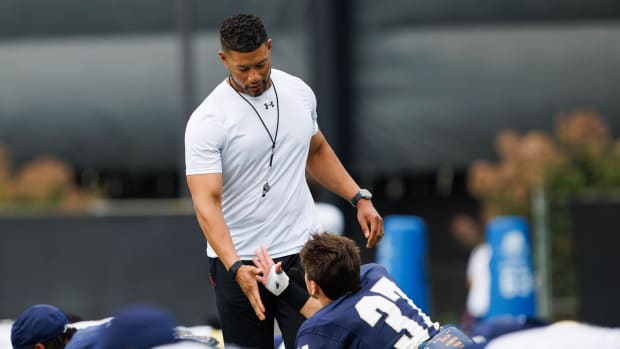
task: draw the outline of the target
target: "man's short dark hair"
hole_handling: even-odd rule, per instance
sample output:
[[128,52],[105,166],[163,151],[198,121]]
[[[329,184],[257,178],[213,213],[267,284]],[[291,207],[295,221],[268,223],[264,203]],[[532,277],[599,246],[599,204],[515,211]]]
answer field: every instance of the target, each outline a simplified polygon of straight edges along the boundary
[[334,300],[346,294],[354,292],[358,290],[360,286],[360,267],[361,261],[359,248],[355,242],[349,238],[330,233],[322,233],[320,234],[314,234],[305,244],[300,253],[301,263],[305,270],[308,279],[317,283],[321,288],[327,297]]
[[237,14],[229,17],[224,20],[220,28],[220,41],[223,51],[251,52],[255,50],[261,45],[267,41],[267,34],[263,23],[258,16],[251,14]]

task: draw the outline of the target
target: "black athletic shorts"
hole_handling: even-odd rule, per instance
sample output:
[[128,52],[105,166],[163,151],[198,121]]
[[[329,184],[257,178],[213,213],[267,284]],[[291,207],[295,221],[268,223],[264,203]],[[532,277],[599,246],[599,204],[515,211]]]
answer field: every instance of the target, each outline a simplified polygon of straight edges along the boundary
[[[245,348],[273,349],[274,343],[274,319],[277,320],[286,348],[291,349],[295,348],[295,340],[298,329],[305,319],[301,314],[267,290],[259,283],[259,290],[261,298],[266,310],[265,314],[266,319],[262,321],[258,319],[249,301],[235,280],[233,280],[227,270],[218,258],[209,258],[210,278],[215,291],[217,309],[222,328],[225,344],[233,344]],[[290,278],[290,282],[297,282],[305,291],[304,272],[301,266],[299,255],[297,254],[274,259],[275,263],[282,261],[283,268]],[[253,265],[252,261],[243,261],[244,264]]]

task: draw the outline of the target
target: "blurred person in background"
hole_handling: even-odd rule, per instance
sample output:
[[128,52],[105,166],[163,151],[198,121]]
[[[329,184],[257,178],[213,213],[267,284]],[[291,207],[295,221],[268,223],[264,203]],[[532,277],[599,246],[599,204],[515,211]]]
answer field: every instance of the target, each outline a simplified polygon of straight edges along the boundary
[[316,202],[315,206],[317,214],[318,219],[321,224],[323,228],[323,232],[332,232],[341,235],[344,233],[344,216],[342,212],[336,205],[326,202]]
[[148,349],[162,346],[181,349],[186,348],[216,348],[217,341],[210,337],[193,335],[187,330],[180,331],[177,322],[169,312],[157,306],[148,304],[134,304],[125,306],[116,311],[111,321],[100,329],[96,338],[100,344],[89,348],[81,347],[80,349],[94,348],[99,349]]
[[[250,347],[273,348],[274,318],[278,322],[287,348],[293,348],[297,331],[304,319],[298,312],[310,298],[302,288],[292,306],[274,296],[258,285],[256,276],[259,271],[251,264],[255,247],[266,241],[270,252],[286,271],[302,270],[298,253],[311,234],[319,230],[313,200],[306,181],[305,169],[324,187],[353,204],[357,209],[357,217],[370,249],[383,237],[383,221],[370,200],[370,192],[359,187],[345,169],[318,127],[315,95],[309,86],[299,78],[271,67],[270,58],[272,43],[260,18],[250,14],[238,14],[225,19],[220,28],[221,51],[218,56],[230,74],[209,95],[192,114],[186,127],[185,142],[186,174],[198,221],[207,241],[211,280],[215,290],[216,302],[225,342]],[[292,272],[293,281],[303,285],[303,274]]]
[[63,312],[58,308],[54,306],[46,304],[38,304],[29,308],[19,315],[12,325],[11,330],[11,342],[14,349],[63,349],[77,331],[75,328],[69,326],[69,321]]
[[143,304],[135,304],[126,306],[116,311],[112,320],[100,331],[99,340],[101,349],[146,349],[161,345],[176,343],[178,340],[175,335],[176,321],[167,311],[155,306]]
[[200,348],[217,348],[218,340],[212,336],[196,333],[193,328],[179,327],[171,314],[157,306],[149,305],[132,305],[121,308],[111,317],[99,320],[71,322],[71,319],[78,320],[75,316],[65,313],[55,306],[46,304],[40,304],[28,308],[12,323],[10,335],[11,344],[14,349],[144,349],[162,345],[175,344],[175,348],[181,349]]
[[542,325],[528,328],[522,328],[518,330],[505,333],[478,343],[466,346],[465,349],[520,349],[524,348],[533,349],[547,349],[551,348],[574,349],[592,348],[601,349],[615,349],[620,348],[620,328],[611,328],[576,322],[577,321],[560,321],[547,326]]
[[463,247],[471,250],[467,265],[466,280],[468,291],[465,311],[461,320],[463,329],[470,335],[476,338],[483,338],[485,342],[507,333],[548,325],[548,323],[535,317],[517,316],[509,314],[497,315],[489,317],[491,279],[490,262],[492,254],[492,247],[486,243],[483,228],[473,216],[466,214],[457,214],[452,218],[450,228],[453,236]]
[[[296,344],[297,348],[416,348],[433,349],[453,347],[458,348],[473,343],[468,337],[453,326],[439,327],[438,323],[432,321],[398,286],[383,266],[373,263],[362,265],[358,246],[349,238],[330,233],[314,234],[300,252],[301,262],[305,270],[305,281],[307,290],[311,296],[311,301],[319,306],[305,306],[300,310],[307,319],[298,331]],[[272,293],[286,299],[285,293],[290,287],[300,287],[289,281],[287,274],[282,271],[280,262],[274,263],[265,248],[261,247],[257,252],[253,262],[261,271],[258,280]]]
[[458,214],[451,219],[450,230],[454,238],[465,248],[471,251],[468,260],[466,272],[466,286],[468,290],[466,304],[466,308],[461,320],[464,331],[469,332],[478,321],[485,316],[488,311],[490,300],[490,291],[491,283],[490,268],[491,248],[486,244],[483,229],[476,219],[470,215],[466,214]]

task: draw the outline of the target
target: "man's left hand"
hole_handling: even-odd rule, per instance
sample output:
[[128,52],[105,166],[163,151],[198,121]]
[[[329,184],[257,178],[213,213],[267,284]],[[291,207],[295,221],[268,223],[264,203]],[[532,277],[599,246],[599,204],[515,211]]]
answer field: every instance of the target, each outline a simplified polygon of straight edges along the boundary
[[370,200],[362,199],[357,203],[357,217],[363,233],[367,240],[366,248],[371,248],[377,245],[380,241],[384,234],[383,218],[379,214]]

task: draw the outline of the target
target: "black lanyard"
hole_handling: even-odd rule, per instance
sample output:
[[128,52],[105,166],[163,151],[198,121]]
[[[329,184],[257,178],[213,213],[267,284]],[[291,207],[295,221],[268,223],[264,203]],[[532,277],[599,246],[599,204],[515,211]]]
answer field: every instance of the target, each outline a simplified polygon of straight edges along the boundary
[[271,79],[269,79],[273,88],[276,99],[277,120],[276,127],[275,135],[273,137],[272,135],[263,119],[260,114],[251,102],[246,99],[234,86],[231,80],[231,78],[229,75],[229,83],[233,89],[254,111],[267,133],[272,143],[271,152],[269,163],[268,170],[265,180],[265,184],[263,186],[262,197],[265,197],[267,193],[271,188],[268,182],[270,174],[272,167],[278,133],[279,127],[279,100],[277,92],[275,85]]

